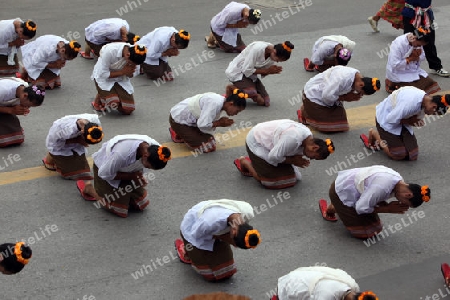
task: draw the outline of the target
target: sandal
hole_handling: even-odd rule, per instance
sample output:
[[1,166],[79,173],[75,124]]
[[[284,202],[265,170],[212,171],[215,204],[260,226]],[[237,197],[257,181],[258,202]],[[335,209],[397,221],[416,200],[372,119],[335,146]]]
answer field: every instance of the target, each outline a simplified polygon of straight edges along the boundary
[[45,168],[50,171],[56,171],[56,167],[55,164],[51,164],[47,162],[46,158],[44,157],[42,160],[42,162]]
[[441,271],[444,278],[445,284],[449,286],[448,283],[449,281],[450,283],[450,267],[447,263],[443,263],[442,265],[441,263]]
[[308,72],[313,72],[314,70],[314,68],[309,68],[310,60],[308,58],[304,58],[303,62],[304,64],[304,69]]
[[319,200],[319,208],[323,218],[328,221],[332,222],[336,222],[337,220],[335,214],[333,214],[327,213],[327,209],[328,205],[327,206],[327,201],[323,199]]
[[80,56],[86,59],[90,59],[91,60],[95,58],[90,55],[92,53],[86,54],[86,52],[82,51],[78,52],[80,53]]
[[[240,158],[238,158],[234,160],[234,163],[236,167],[240,172],[243,176],[249,177],[253,177],[253,175],[251,173],[247,171],[243,171],[242,168],[240,160]],[[251,162],[250,158],[249,157],[245,157],[246,160]]]
[[303,118],[302,113],[300,108],[298,111],[297,109],[298,122],[304,124],[305,124]]
[[369,143],[369,139],[365,134],[361,134],[360,137],[360,138],[363,143],[365,147],[373,151],[379,151],[380,149],[380,148]]
[[175,247],[177,252],[178,258],[179,256],[180,261],[186,264],[191,264],[192,262],[190,259],[186,258],[186,253],[184,247],[184,242],[180,239],[176,239],[175,242]]
[[184,143],[184,140],[179,137],[171,127],[169,127],[169,130],[171,138],[174,143]]
[[84,180],[77,180],[76,184],[82,198],[86,200],[87,201],[96,201],[96,198],[84,193],[85,185],[85,184]]
[[95,103],[95,101],[93,101],[92,103],[91,101],[91,105],[95,111],[99,112],[103,112],[104,109],[105,108]]

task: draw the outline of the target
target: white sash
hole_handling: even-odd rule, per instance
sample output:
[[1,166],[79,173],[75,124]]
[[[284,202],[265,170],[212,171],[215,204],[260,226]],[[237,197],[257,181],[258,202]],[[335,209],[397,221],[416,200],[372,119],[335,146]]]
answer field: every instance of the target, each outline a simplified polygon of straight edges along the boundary
[[397,172],[391,169],[381,165],[376,165],[369,167],[362,170],[358,172],[355,176],[355,184],[356,188],[361,195],[364,191],[364,183],[365,179],[376,173],[387,173],[401,178],[401,175]]

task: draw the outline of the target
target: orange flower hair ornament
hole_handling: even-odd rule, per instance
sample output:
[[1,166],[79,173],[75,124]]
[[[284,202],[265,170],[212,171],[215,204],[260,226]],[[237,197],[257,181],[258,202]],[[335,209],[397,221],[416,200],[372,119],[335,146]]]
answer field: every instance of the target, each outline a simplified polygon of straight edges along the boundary
[[282,46],[286,51],[291,52],[292,50],[289,46],[285,45],[287,44],[283,42],[282,45]]
[[422,27],[419,27],[418,29],[417,27],[417,31],[421,33],[426,35],[427,34],[431,32],[429,29],[426,29]]
[[[88,135],[86,136],[87,140],[88,140],[93,143],[97,143],[101,142],[104,136],[104,134],[102,130],[102,127],[98,126],[93,126],[88,129]],[[92,133],[95,129],[97,132],[97,130],[101,132],[101,136],[100,137],[96,139],[92,137]]]
[[424,186],[422,186],[421,189],[422,200],[425,202],[428,202],[430,199],[430,190],[428,186],[426,185]]
[[449,105],[446,101],[445,96],[447,95],[442,95],[441,98],[441,103],[445,105],[447,108]]
[[165,147],[161,146],[160,146],[157,151],[159,160],[160,160],[164,162],[166,162],[170,160],[171,158],[170,154],[167,158],[163,153],[163,148]]
[[358,298],[358,300],[364,300],[365,296],[372,296],[376,299],[374,300],[379,300],[379,299],[376,295],[376,294],[371,291],[366,291],[362,293],[361,294]]
[[185,40],[190,40],[190,35],[188,32],[187,36],[185,33],[187,32],[185,30],[181,29],[178,34],[179,34],[180,37]]
[[379,87],[377,85],[377,81],[380,79],[376,78],[372,78],[372,86],[375,91],[379,90]]
[[144,46],[135,45],[134,48],[135,53],[139,55],[143,55],[147,53],[147,48]]
[[332,154],[334,152],[335,148],[332,141],[330,140],[332,139],[326,139],[325,141],[328,148],[329,153]]
[[69,43],[70,48],[76,52],[80,52],[79,51],[81,48],[81,46],[78,46],[78,47],[74,44],[78,42],[74,40],[73,40]]
[[22,257],[22,252],[21,248],[24,244],[24,242],[17,242],[14,248],[14,253],[16,256],[18,262],[24,264],[22,265],[26,265],[29,261],[29,259],[26,259]]
[[239,92],[239,89],[234,89],[233,92],[233,94],[238,96],[240,98],[246,99],[248,98],[248,94],[247,93]]
[[36,31],[37,27],[37,25],[34,26],[34,27],[29,24],[30,22],[30,20],[29,20],[25,22],[25,27],[30,31]]
[[[254,229],[250,230],[248,230],[245,237],[244,242],[245,240],[245,246],[248,248],[256,248],[259,243],[261,242],[260,235],[259,231]],[[252,246],[249,244],[249,240],[251,235],[256,235],[258,239],[258,243],[256,245]]]
[[136,35],[135,35],[133,39],[134,44],[135,43],[139,41],[140,40],[140,36]]

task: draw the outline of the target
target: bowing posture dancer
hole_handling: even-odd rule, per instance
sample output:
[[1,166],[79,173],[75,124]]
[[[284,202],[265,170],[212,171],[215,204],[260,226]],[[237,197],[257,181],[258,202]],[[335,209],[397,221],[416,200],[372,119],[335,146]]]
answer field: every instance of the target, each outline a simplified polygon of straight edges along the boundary
[[121,217],[126,218],[130,208],[139,211],[143,211],[150,203],[147,197],[147,192],[145,188],[147,181],[143,172],[144,168],[149,169],[158,170],[163,169],[171,158],[171,152],[169,148],[162,146],[155,140],[145,135],[128,134],[126,135],[118,135],[108,141],[103,143],[102,148],[92,155],[94,162],[93,168],[94,174],[94,185],[90,182],[82,183],[78,181],[77,184],[82,196],[86,200],[93,200],[89,198],[95,198],[98,202],[99,206]]
[[81,46],[77,41],[72,40],[70,42],[59,36],[53,35],[45,35],[39,37],[35,40],[21,47],[22,55],[22,60],[24,69],[20,76],[24,80],[47,89],[53,89],[61,86],[61,81],[60,74],[61,70],[65,65],[67,60],[72,60],[78,56]]
[[297,112],[299,122],[309,126],[314,129],[323,132],[341,132],[349,130],[349,125],[343,102],[350,102],[359,101],[363,95],[371,95],[380,89],[380,83],[377,78],[363,77],[357,69],[343,66],[335,66],[311,78],[305,85],[302,95],[302,100],[303,104]]
[[[379,165],[361,168],[354,168],[338,172],[337,178],[331,185],[329,192],[331,204],[327,205],[327,201],[323,199],[319,201],[319,206],[322,216],[325,220],[334,222],[337,221],[335,214],[337,214],[350,234],[354,237],[362,239],[367,239],[379,234],[384,230],[378,214],[385,213],[403,214],[410,208],[414,208],[419,207],[422,203],[430,201],[430,191],[429,187],[411,183],[406,183],[401,175],[397,172],[387,167]],[[396,197],[396,201],[387,202],[391,197]],[[411,217],[418,219],[415,210]]]
[[154,80],[161,78],[164,82],[173,80],[174,76],[168,62],[168,58],[174,56],[179,56],[179,49],[185,49],[188,47],[190,40],[190,34],[184,30],[178,30],[173,27],[158,27],[151,32],[143,36],[136,44],[147,47],[148,49],[147,57],[141,67],[141,73],[144,73],[149,79]]
[[86,148],[90,145],[96,144],[102,141],[104,134],[97,114],[81,114],[77,115],[69,115],[59,119],[54,122],[50,129],[46,139],[46,145],[48,152],[42,161],[45,168],[51,171],[57,171],[64,179],[75,180],[88,180],[93,179],[89,164],[88,163],[86,157],[87,152]]
[[250,98],[260,106],[270,106],[270,97],[260,79],[268,75],[281,73],[283,67],[275,65],[276,62],[280,62],[287,61],[290,57],[291,53],[295,46],[288,41],[275,45],[265,42],[257,41],[250,44],[236,57],[230,62],[225,72],[228,79],[233,85],[247,93]]
[[450,94],[430,96],[426,94],[423,90],[413,87],[404,87],[395,91],[376,106],[376,130],[370,128],[368,136],[362,134],[360,137],[366,147],[373,150],[381,150],[393,160],[417,160],[419,151],[417,140],[412,127],[420,127],[425,125],[424,115],[444,115],[450,104]]
[[310,159],[323,160],[336,150],[330,138],[325,140],[314,138],[310,130],[304,125],[291,120],[283,119],[259,123],[250,130],[246,138],[246,147],[249,157],[242,156],[234,161],[234,163],[242,175],[255,178],[258,181],[266,188],[271,189],[281,189],[293,186],[301,179],[301,174],[298,168],[308,167],[310,163]]
[[318,39],[313,46],[311,60],[304,58],[304,67],[306,71],[312,72],[315,70],[322,72],[332,67],[337,65],[341,65],[346,66],[350,60],[353,51],[356,43],[345,36],[339,35],[334,35],[330,36],[324,36]]
[[219,200],[213,200],[203,201],[195,205],[186,213],[180,226],[181,238],[176,240],[175,244],[179,258],[183,262],[191,265],[193,269],[205,279],[212,282],[229,278],[234,275],[237,271],[234,261],[231,245],[244,249],[255,249],[261,240],[259,232],[247,223],[254,217],[253,207],[248,202],[225,199]]
[[17,54],[20,47],[24,45],[25,40],[30,40],[35,36],[37,27],[36,23],[30,20],[24,21],[19,18],[6,20],[0,20],[0,76],[13,75],[20,71],[20,68]]
[[247,95],[241,90],[235,89],[225,97],[221,95],[210,92],[193,96],[184,100],[173,107],[170,111],[169,122],[171,127],[169,129],[172,140],[176,143],[184,143],[192,150],[198,150],[202,153],[212,152],[216,150],[216,142],[212,132],[218,127],[228,127],[235,123],[233,120],[227,117],[219,117],[223,110],[228,116],[232,116],[236,115],[245,109]]
[[246,46],[242,39],[241,35],[239,32],[239,28],[245,28],[252,24],[257,24],[261,18],[261,11],[257,9],[252,9],[246,4],[236,2],[232,1],[221,11],[213,17],[210,24],[211,26],[211,31],[210,35],[205,37],[208,48],[214,49],[214,48],[218,47],[225,52],[232,53],[240,53]]
[[139,65],[146,59],[147,48],[137,45],[133,46],[126,43],[118,42],[107,44],[102,48],[100,57],[95,65],[91,78],[94,82],[97,90],[97,94],[94,101],[91,104],[95,110],[100,112],[115,110],[119,111],[122,115],[130,115],[135,109],[134,96],[133,98],[134,89],[131,83],[131,78],[139,74]]
[[45,95],[45,91],[41,87],[35,86],[29,86],[29,84],[18,78],[7,78],[3,79],[0,79],[0,148],[12,145],[19,145],[23,143],[25,138],[23,129],[17,116],[20,115],[28,115],[30,111],[29,107],[36,107],[42,105]]

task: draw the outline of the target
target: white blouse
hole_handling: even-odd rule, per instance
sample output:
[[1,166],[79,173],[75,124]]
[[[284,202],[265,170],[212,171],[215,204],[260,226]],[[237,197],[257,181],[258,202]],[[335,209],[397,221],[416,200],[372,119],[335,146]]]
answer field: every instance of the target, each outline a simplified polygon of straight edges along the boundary
[[421,76],[426,78],[428,76],[427,72],[420,68],[420,62],[425,60],[425,53],[423,47],[419,47],[416,49],[421,49],[421,53],[419,61],[413,61],[408,64],[406,61],[406,59],[411,53],[415,48],[409,44],[408,37],[413,33],[408,33],[402,35],[398,37],[393,41],[391,45],[386,68],[386,78],[393,82],[411,82],[417,80],[419,80]]
[[146,46],[148,50],[146,56],[146,60],[143,62],[150,65],[159,65],[159,61],[160,59],[168,63],[168,56],[161,56],[162,53],[170,48],[171,48],[170,41],[173,34],[179,31],[173,27],[160,27],[155,29],[151,32],[143,36],[136,44],[142,46]]
[[297,155],[303,155],[304,150],[302,146],[303,141],[312,134],[308,127],[300,123],[287,119],[283,119],[260,123],[253,127],[249,132],[246,138],[246,142],[249,148],[254,154],[263,159],[273,166],[276,166],[284,161],[287,157]]
[[359,287],[355,280],[343,270],[317,266],[315,267],[301,267],[278,279],[278,300],[342,300],[345,295],[350,291],[359,292]]
[[[123,56],[123,50],[125,46],[131,46],[130,44],[119,42],[110,43],[103,46],[100,52],[100,56],[96,64],[95,64],[93,72],[91,76],[91,80],[95,80],[100,88],[106,91],[110,91],[116,82],[122,87],[123,87],[128,94],[133,95],[134,89],[131,83],[131,79],[125,75],[118,77],[113,78],[109,78],[111,72],[119,70],[128,62]],[[137,66],[135,72],[132,76],[137,76],[139,73],[139,66]]]
[[[365,214],[373,212],[378,203],[385,201],[394,196],[393,191],[396,184],[403,179],[401,175],[393,170],[384,166],[380,166],[374,165],[374,166],[363,168],[354,168],[338,172],[338,173],[335,183],[335,191],[344,205],[355,208],[356,212],[359,214]],[[361,180],[361,175],[363,175],[363,193],[360,192],[357,185],[358,179]]]
[[122,37],[120,31],[121,27],[125,27],[128,32],[129,30],[129,25],[127,21],[119,18],[110,18],[106,19],[99,20],[89,25],[85,30],[85,36],[88,41],[92,43],[97,45],[101,45],[113,41],[121,41]]
[[222,41],[230,45],[235,47],[237,40],[238,28],[225,28],[229,24],[235,24],[239,21],[243,19],[242,14],[242,10],[245,8],[251,9],[248,5],[232,1],[221,11],[217,15],[212,18],[211,23],[211,27],[213,32],[222,37]]
[[261,41],[257,41],[250,44],[239,54],[230,62],[225,72],[226,76],[231,82],[235,82],[241,80],[244,76],[251,79],[255,82],[260,76],[253,73],[258,69],[268,68],[275,63],[270,57],[266,59],[265,56],[265,49],[272,44],[265,42]]
[[86,147],[78,143],[74,143],[66,144],[66,140],[78,137],[78,136],[82,135],[81,131],[77,128],[77,120],[82,119],[86,119],[90,122],[95,123],[101,126],[100,121],[97,114],[81,114],[77,115],[69,115],[59,119],[55,121],[49,130],[49,132],[46,138],[46,146],[49,152],[54,155],[63,156],[73,156],[73,151],[80,155],[87,153]]
[[[24,67],[29,75],[32,79],[36,80],[42,72],[46,67],[48,63],[54,62],[61,58],[60,54],[56,53],[58,43],[61,42],[68,43],[68,41],[63,38],[59,36],[53,35],[43,35],[21,47],[22,56],[22,60]],[[60,73],[61,69],[48,69],[58,76]]]
[[198,118],[193,114],[190,108],[190,103],[191,99],[199,95],[194,96],[186,99],[182,101],[170,109],[170,113],[175,122],[181,124],[193,127],[198,127],[202,132],[211,134],[214,129],[213,126],[213,122],[219,119],[220,115],[225,99],[226,98],[221,95],[213,93],[206,93],[201,95],[199,99],[200,110],[200,117]]
[[112,187],[118,188],[121,180],[114,180],[118,172],[136,163],[136,153],[139,146],[142,142],[147,142],[151,145],[159,145],[159,143],[147,136],[146,139],[124,139],[117,142],[114,138],[102,144],[102,148],[92,155],[95,164],[98,168],[98,176],[107,181]]
[[23,81],[24,80],[13,78],[11,79],[7,78],[3,78],[5,79],[0,79],[0,106],[15,106],[20,104],[20,100],[16,96],[16,91],[18,87],[22,85],[27,86],[29,85]]
[[[253,216],[253,209],[251,205],[243,201],[223,199],[219,200],[214,200],[202,201],[191,208],[185,215],[180,226],[180,230],[184,238],[194,246],[202,250],[213,251],[214,241],[215,243],[214,235],[221,235],[230,231],[230,227],[227,220],[230,215],[236,213],[240,213],[245,215],[244,219],[247,221]],[[237,205],[221,205],[220,202],[235,202]]]
[[18,20],[22,22],[24,22],[19,18],[15,18],[17,19],[5,20],[1,20],[0,23],[0,55],[9,55],[11,52],[12,46],[11,48],[8,44],[18,38],[18,35],[15,30],[14,21]]
[[331,107],[335,105],[339,98],[339,96],[346,94],[352,91],[352,86],[354,82],[356,73],[360,73],[358,70],[350,67],[342,66],[334,66],[321,73],[318,74],[312,78],[305,84],[304,91],[307,98],[318,105]]
[[413,135],[413,126],[400,123],[402,119],[406,119],[417,114],[420,120],[424,117],[424,112],[422,106],[423,99],[426,94],[424,91],[415,87],[407,86],[408,87],[403,87],[395,91],[376,106],[376,119],[383,129],[395,135],[400,135],[403,127],[404,127]]

